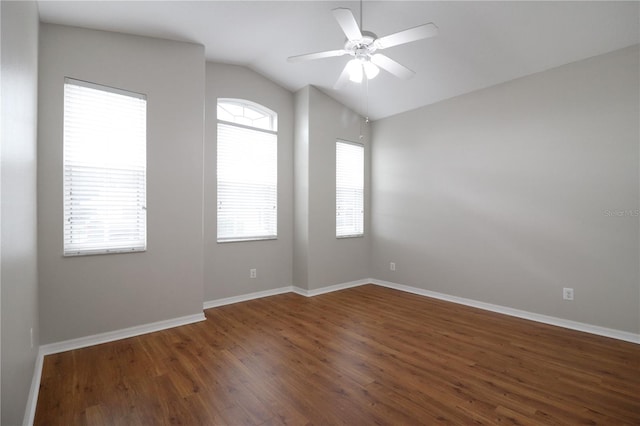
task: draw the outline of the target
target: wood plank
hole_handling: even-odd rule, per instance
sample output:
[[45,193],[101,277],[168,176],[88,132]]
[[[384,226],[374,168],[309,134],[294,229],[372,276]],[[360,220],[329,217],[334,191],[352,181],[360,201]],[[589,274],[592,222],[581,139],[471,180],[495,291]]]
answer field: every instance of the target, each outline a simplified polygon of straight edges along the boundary
[[248,425],[365,424],[625,424],[640,425],[640,346],[371,285],[367,285],[309,298],[290,293],[209,309],[204,322],[45,357],[35,421],[35,425],[172,424]]

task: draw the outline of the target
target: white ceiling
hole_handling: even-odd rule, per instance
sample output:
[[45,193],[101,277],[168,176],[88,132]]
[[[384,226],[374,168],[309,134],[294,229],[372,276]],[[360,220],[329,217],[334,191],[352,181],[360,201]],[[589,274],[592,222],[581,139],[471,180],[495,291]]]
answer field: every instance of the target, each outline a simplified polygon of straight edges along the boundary
[[285,58],[295,55],[342,48],[345,38],[330,12],[335,7],[349,7],[359,21],[359,2],[346,1],[73,1],[39,1],[41,21],[199,43],[205,46],[207,60],[247,66],[293,92],[307,85],[314,85],[342,103],[374,119],[382,118],[492,85],[635,44],[640,43],[640,2],[581,2],[567,1],[539,2],[509,1],[504,2],[364,1],[363,9],[364,29],[382,36],[431,21],[440,28],[438,37],[388,49],[384,53],[418,73],[410,80],[399,80],[383,71],[369,83],[368,103],[364,102],[364,87],[351,82],[339,91],[334,91],[333,86],[349,57],[328,58],[306,63],[288,63]]

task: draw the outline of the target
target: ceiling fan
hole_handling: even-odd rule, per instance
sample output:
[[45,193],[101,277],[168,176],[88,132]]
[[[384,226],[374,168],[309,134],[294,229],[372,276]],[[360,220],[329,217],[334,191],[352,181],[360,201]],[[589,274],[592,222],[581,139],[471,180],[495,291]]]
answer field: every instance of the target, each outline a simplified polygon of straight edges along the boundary
[[369,80],[375,77],[381,68],[401,79],[408,79],[415,75],[415,72],[377,51],[403,44],[435,36],[438,32],[438,27],[432,23],[425,24],[378,38],[374,33],[361,30],[351,10],[344,8],[337,8],[332,10],[334,16],[347,38],[343,49],[319,52],[289,57],[288,62],[296,62],[348,55],[354,57],[345,66],[333,88],[339,89],[349,80],[360,83],[365,75]]

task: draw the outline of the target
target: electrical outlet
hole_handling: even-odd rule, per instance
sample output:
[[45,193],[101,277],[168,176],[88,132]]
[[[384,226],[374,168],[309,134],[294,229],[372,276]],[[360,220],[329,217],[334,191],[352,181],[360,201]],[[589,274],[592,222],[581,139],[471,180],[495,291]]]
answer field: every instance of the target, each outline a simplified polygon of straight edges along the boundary
[[390,262],[389,267],[390,271],[396,271],[396,263],[394,262]]
[[251,268],[253,269],[250,269],[250,278],[255,279],[257,276],[257,270],[255,268]]
[[563,299],[566,300],[570,301],[574,300],[574,289],[572,288],[563,288]]

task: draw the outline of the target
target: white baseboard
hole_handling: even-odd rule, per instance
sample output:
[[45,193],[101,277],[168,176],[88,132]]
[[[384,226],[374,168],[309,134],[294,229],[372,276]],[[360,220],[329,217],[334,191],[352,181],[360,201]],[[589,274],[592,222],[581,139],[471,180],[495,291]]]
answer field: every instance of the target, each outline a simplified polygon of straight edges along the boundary
[[23,421],[23,426],[32,426],[34,421],[41,378],[44,356],[41,350],[39,349],[36,359],[32,381],[28,396],[26,408]]
[[286,293],[294,291],[294,286],[286,286],[279,288],[268,290],[250,293],[248,294],[207,301],[203,303],[203,309],[208,309],[221,306],[242,302],[265,297]]
[[189,324],[205,320],[204,312],[192,315],[141,325],[114,331],[63,341],[40,346],[40,350],[43,355],[47,355],[86,347],[141,335],[166,329]]
[[337,284],[319,288],[317,289],[308,290],[298,287],[294,286],[292,291],[296,293],[307,297],[311,297],[323,294],[341,290],[359,286],[371,283],[371,279],[364,279],[360,280]]
[[265,297],[292,292],[307,297],[312,297],[318,295],[367,284],[371,281],[365,278],[364,280],[360,280],[332,285],[316,289],[310,290],[295,286],[287,286],[274,289],[250,293],[246,294],[203,302],[203,309],[208,309]]
[[530,312],[474,300],[431,291],[414,287],[376,279],[370,279],[369,282],[381,286],[455,303],[516,317],[561,327],[634,343],[640,344],[640,334],[636,334],[632,333],[593,325],[550,316]]

